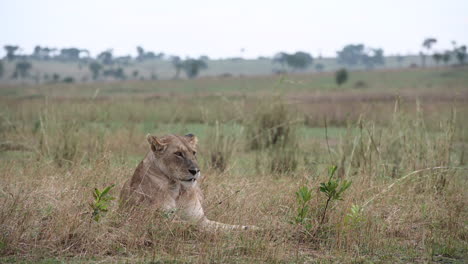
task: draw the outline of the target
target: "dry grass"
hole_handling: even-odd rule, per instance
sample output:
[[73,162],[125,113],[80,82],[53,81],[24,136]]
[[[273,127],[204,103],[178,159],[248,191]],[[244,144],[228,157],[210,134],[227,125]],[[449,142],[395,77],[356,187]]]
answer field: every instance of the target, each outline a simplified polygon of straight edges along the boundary
[[[367,112],[354,109],[355,118],[343,118],[338,124],[345,125],[339,135],[316,135],[308,129],[333,115],[333,111],[297,122],[297,128],[288,130],[295,139],[276,146],[253,150],[248,147],[252,137],[248,131],[256,125],[262,126],[261,120],[249,117],[250,110],[263,106],[253,97],[228,100],[216,97],[192,100],[195,111],[179,111],[184,99],[157,99],[149,101],[122,98],[104,101],[94,100],[3,100],[0,141],[21,145],[22,149],[1,149],[0,157],[0,261],[44,261],[59,260],[82,262],[98,261],[107,262],[241,263],[366,262],[409,263],[441,260],[461,263],[467,259],[468,228],[468,205],[466,156],[466,108],[462,105],[455,111],[450,110],[458,104],[446,103],[436,112],[424,103],[392,101],[382,105],[369,103]],[[118,210],[115,202],[98,223],[91,218],[92,189],[117,184],[110,194],[117,197],[124,181],[129,177],[146,150],[145,133],[185,133],[189,130],[201,137],[200,158],[205,167],[203,186],[205,197],[204,206],[210,219],[233,224],[255,224],[265,229],[259,232],[209,233],[156,212],[146,212],[142,215],[128,215]],[[318,190],[319,183],[327,181],[327,167],[332,164],[338,165],[338,179],[347,179],[353,182],[340,201],[332,203],[321,226],[320,221],[326,197]],[[295,192],[304,184],[313,190],[308,223],[312,228],[292,223],[298,208]],[[279,163],[276,155],[283,154],[296,164],[294,170],[284,171],[271,168]],[[315,107],[302,105],[287,111],[297,112],[298,116]],[[280,114],[270,117],[274,123],[285,118]],[[362,208],[353,214],[350,209],[354,206]],[[262,98],[263,103],[274,99]]]

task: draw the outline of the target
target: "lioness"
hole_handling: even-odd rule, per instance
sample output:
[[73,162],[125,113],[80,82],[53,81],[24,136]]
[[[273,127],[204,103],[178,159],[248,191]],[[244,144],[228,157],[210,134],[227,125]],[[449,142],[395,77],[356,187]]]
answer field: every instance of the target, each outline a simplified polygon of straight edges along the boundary
[[216,229],[220,228],[227,229],[256,229],[254,227],[235,225],[230,225],[208,220],[205,215],[201,204],[202,198],[202,194],[198,182],[200,178],[200,170],[197,162],[196,155],[197,137],[191,134],[183,136],[171,135],[160,137],[147,135],[147,140],[150,146],[150,150],[137,167],[132,177],[125,183],[120,195],[121,205],[127,206],[142,205],[148,205],[167,212],[177,211],[183,220],[199,223],[203,227],[211,229]]

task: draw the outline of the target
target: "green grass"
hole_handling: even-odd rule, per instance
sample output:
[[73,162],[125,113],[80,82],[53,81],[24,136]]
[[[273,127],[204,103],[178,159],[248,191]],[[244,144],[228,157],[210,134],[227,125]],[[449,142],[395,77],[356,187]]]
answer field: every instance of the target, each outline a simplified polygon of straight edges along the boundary
[[[134,82],[0,87],[0,143],[9,142],[25,146],[30,150],[0,150],[0,262],[43,263],[133,262],[156,263],[397,263],[430,262],[465,263],[467,258],[466,220],[468,216],[467,203],[466,155],[468,138],[466,94],[468,83],[466,69],[456,68],[401,71],[352,72],[350,83],[340,88],[335,87],[330,74],[265,77]],[[210,219],[232,224],[254,224],[263,227],[266,232],[252,233],[236,232],[224,234],[210,234],[183,223],[170,221],[156,214],[128,219],[117,210],[117,203],[112,203],[109,212],[97,223],[91,220],[89,204],[92,200],[91,190],[117,184],[109,193],[117,198],[120,189],[149,149],[144,135],[185,134],[191,132],[199,137],[198,159],[205,177],[203,184],[205,210]],[[336,179],[353,181],[341,200],[332,204],[317,235],[312,234],[324,206],[324,195],[317,190],[320,183],[328,181],[327,168],[337,164]],[[285,109],[272,111],[270,123],[279,124],[293,133],[286,143],[251,149],[252,131],[263,131],[270,126],[258,121],[276,105],[283,105]],[[305,185],[312,191],[312,199],[308,202],[310,225],[309,230],[291,222],[297,211],[296,191]],[[210,167],[210,155],[217,152],[228,160],[226,170],[222,171]],[[362,222],[350,225],[344,219],[355,205],[366,207],[361,213]],[[358,79],[369,83],[368,88],[354,89],[353,85]],[[415,171],[431,167],[449,167],[445,169]],[[98,88],[98,98],[92,98]]]
[[[209,76],[214,77],[222,75],[227,73],[233,76],[247,76],[270,75],[276,70],[284,70],[279,64],[273,64],[271,59],[252,59],[237,61],[228,59],[208,60],[208,68],[199,74],[203,77]],[[31,71],[31,78],[28,82],[35,83],[38,76],[40,82],[47,82],[43,78],[46,73],[51,78],[53,74],[59,74],[61,79],[68,77],[72,77],[79,82],[83,81],[87,82],[91,80],[91,74],[87,65],[73,62],[39,61],[32,60],[33,69]],[[156,60],[142,62],[134,63],[127,65],[120,65],[117,67],[123,67],[126,77],[132,79],[132,74],[135,70],[139,72],[138,79],[142,77],[148,81],[153,74],[159,79],[171,79],[175,76],[175,71],[170,61]],[[417,56],[405,56],[405,60],[401,65],[397,63],[395,57],[391,56],[385,58],[385,65],[376,67],[379,69],[396,69],[407,68],[412,64],[420,64],[420,58]],[[321,64],[325,66],[324,71],[332,72],[344,66],[337,63],[335,58],[314,58],[314,64]],[[5,62],[5,77],[0,82],[7,83],[12,81],[9,78],[13,73],[15,63]],[[308,69],[298,72],[308,73],[315,72],[314,65]],[[432,67],[436,66],[432,59],[427,59],[427,65]],[[354,70],[363,70],[363,65],[349,67]],[[185,77],[182,72],[181,77]],[[291,71],[290,68],[285,70]]]
[[[140,97],[156,96],[187,95],[205,96],[220,93],[231,95],[239,95],[257,93],[271,93],[286,94],[322,92],[349,93],[384,92],[391,93],[417,91],[429,92],[440,91],[440,87],[454,91],[466,90],[468,86],[468,71],[462,67],[455,68],[431,69],[420,69],[399,71],[352,72],[349,81],[340,87],[335,84],[334,77],[332,73],[312,74],[293,74],[282,77],[278,76],[218,78],[207,77],[196,80],[171,80],[149,81],[130,81],[106,83],[51,84],[46,84],[38,86],[22,85],[0,85],[0,96],[24,97],[41,96],[64,97],[80,97],[91,98],[95,95],[100,96],[135,96]],[[356,89],[354,84],[359,81],[365,82],[367,88]]]

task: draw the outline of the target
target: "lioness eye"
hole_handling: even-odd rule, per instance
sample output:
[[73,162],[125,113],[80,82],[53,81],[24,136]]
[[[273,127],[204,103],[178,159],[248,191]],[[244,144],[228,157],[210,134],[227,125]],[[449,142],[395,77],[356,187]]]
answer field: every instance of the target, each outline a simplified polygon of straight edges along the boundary
[[193,155],[196,155],[196,151],[193,151]]
[[183,157],[182,153],[180,152],[176,152],[174,153],[176,156]]

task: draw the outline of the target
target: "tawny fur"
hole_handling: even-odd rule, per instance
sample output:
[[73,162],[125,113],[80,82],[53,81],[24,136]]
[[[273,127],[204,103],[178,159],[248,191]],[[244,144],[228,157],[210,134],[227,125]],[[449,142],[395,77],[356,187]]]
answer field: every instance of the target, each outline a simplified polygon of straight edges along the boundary
[[150,150],[137,167],[132,177],[125,183],[120,195],[121,205],[125,207],[142,206],[149,206],[160,210],[177,212],[180,217],[184,220],[200,224],[202,227],[210,229],[257,229],[254,227],[235,225],[230,225],[208,220],[204,213],[202,206],[202,193],[199,185],[200,175],[199,168],[196,157],[197,138],[190,134],[185,136],[169,135],[159,138],[149,135],[146,137],[150,145]]

